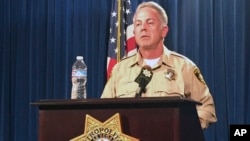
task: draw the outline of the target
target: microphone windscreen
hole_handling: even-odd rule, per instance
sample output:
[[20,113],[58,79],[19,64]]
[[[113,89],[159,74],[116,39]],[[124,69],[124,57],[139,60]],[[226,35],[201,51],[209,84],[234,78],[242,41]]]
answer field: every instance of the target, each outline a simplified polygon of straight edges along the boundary
[[146,86],[151,80],[153,75],[152,70],[150,66],[143,66],[141,71],[140,73],[135,80],[135,83],[136,81],[139,85],[139,86],[143,88],[143,87],[147,87]]

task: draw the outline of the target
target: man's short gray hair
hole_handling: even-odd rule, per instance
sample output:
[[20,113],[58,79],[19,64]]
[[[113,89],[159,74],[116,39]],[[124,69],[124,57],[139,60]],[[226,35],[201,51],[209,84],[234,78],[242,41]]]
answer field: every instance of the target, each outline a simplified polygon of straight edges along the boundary
[[[162,25],[168,25],[168,17],[165,10],[157,3],[152,1],[148,1],[150,2],[143,2],[140,4],[138,6],[135,13],[135,16],[138,11],[140,9],[145,7],[149,7],[154,9],[159,13],[159,17],[161,21]],[[135,17],[134,16],[133,21],[136,19],[134,19]]]

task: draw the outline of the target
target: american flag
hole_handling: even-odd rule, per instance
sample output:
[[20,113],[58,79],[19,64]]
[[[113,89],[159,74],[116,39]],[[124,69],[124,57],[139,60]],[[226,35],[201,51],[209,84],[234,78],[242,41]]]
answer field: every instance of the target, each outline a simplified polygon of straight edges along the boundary
[[[132,55],[136,52],[136,45],[133,33],[133,21],[132,23],[133,13],[131,7],[131,1],[129,0],[113,0],[112,4],[112,8],[110,18],[110,29],[109,44],[108,48],[107,65],[107,78],[109,78],[112,70],[113,66],[123,58]],[[120,31],[118,34],[118,30]],[[121,9],[120,10],[120,11],[117,10]],[[120,32],[120,37],[119,35]]]

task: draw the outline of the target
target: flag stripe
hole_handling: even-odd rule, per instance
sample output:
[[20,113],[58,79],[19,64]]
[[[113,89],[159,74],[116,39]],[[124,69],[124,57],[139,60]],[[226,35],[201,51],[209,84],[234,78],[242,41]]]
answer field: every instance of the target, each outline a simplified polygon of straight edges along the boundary
[[108,57],[108,63],[107,68],[107,72],[109,75],[110,76],[113,66],[117,63],[116,59]]
[[135,38],[133,37],[127,40],[127,52],[130,53],[128,52],[132,51],[136,49],[135,46],[136,46],[135,42]]
[[126,33],[127,39],[134,37],[133,31],[133,27],[134,28],[132,24],[127,27],[127,32]]

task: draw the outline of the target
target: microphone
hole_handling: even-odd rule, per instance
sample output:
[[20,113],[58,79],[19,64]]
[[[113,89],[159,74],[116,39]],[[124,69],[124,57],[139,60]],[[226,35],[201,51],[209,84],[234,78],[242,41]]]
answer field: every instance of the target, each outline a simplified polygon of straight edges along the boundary
[[145,88],[147,85],[151,80],[153,75],[152,70],[150,66],[146,66],[142,67],[142,69],[140,73],[135,80],[135,83],[136,81],[139,85],[139,88],[137,89],[135,97],[141,97],[141,94],[147,91],[146,90]]

